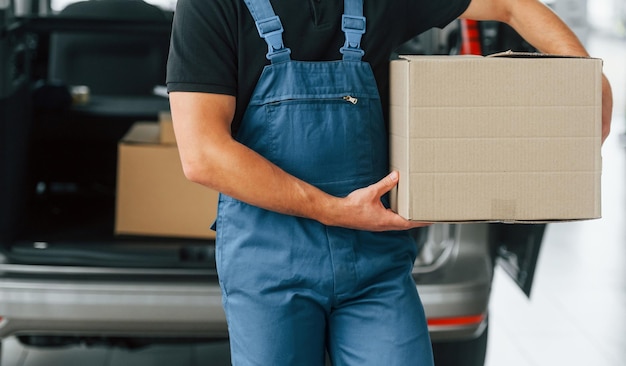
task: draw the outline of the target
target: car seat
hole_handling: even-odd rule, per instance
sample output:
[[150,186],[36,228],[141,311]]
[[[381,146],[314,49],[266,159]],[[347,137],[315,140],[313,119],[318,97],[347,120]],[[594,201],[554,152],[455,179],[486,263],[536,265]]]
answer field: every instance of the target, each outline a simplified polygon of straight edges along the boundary
[[[80,33],[76,32],[59,31],[52,34],[50,40],[50,56],[48,74],[48,81],[68,85],[88,85],[91,94],[104,95],[151,95],[156,85],[164,85],[169,34],[150,32],[102,32],[89,30]],[[57,16],[67,18],[76,18],[86,20],[136,21],[146,24],[161,22],[165,23],[169,20],[160,8],[140,0],[89,0],[71,4],[64,8]]]

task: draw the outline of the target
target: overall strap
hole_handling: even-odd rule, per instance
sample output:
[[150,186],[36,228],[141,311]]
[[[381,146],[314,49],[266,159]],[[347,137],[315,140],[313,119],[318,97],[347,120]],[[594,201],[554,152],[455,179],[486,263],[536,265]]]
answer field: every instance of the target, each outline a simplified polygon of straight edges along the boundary
[[[274,63],[289,61],[290,59],[291,50],[284,45],[282,34],[284,30],[281,22],[278,16],[276,16],[269,0],[244,0],[254,20],[260,36],[265,40],[268,45],[268,51],[266,58]],[[366,29],[366,19],[363,15],[363,0],[344,0],[344,13],[342,16],[342,30],[345,34],[346,40],[344,45],[340,50],[344,60],[360,61],[365,52],[360,48],[361,39]]]
[[343,56],[343,60],[360,61],[365,52],[360,48],[361,36],[365,33],[366,25],[366,19],[363,15],[363,0],[344,0],[344,13],[342,16],[342,30],[345,34],[346,40],[344,46],[339,50]]
[[255,22],[259,34],[266,42],[268,46],[268,52],[265,57],[272,63],[276,63],[289,61],[291,50],[284,46],[282,35],[284,30],[281,21],[274,11],[269,0],[244,0]]

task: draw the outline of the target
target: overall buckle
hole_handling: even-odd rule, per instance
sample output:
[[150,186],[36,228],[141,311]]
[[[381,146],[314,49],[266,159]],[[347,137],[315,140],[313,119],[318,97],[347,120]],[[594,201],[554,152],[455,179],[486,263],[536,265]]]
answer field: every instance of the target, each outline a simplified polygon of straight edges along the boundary
[[258,31],[261,37],[264,38],[268,46],[268,51],[266,58],[271,61],[279,61],[288,60],[291,53],[290,49],[285,47],[282,36],[284,29],[278,16],[273,16],[258,21],[255,23]]
[[365,32],[366,26],[366,18],[362,16],[347,15],[345,13],[342,17],[342,31],[345,33],[346,39],[344,46],[339,51],[344,55],[344,59],[355,59],[360,60],[364,53],[364,51],[360,48],[360,44],[362,36]]

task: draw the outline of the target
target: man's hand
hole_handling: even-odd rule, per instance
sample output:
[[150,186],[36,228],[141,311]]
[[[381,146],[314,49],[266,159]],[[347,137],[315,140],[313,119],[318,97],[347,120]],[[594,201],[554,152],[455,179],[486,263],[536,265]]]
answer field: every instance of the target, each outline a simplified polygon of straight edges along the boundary
[[339,226],[362,230],[375,231],[405,230],[417,227],[421,227],[431,225],[429,223],[410,221],[405,219],[389,209],[385,208],[381,201],[381,197],[397,185],[399,180],[399,173],[394,171],[376,183],[364,188],[356,190],[338,202],[336,211],[338,215],[334,217],[335,222],[328,222],[329,225]]
[[602,142],[604,142],[610,133],[612,116],[613,103],[612,90],[609,82],[607,78],[603,74],[602,85]]

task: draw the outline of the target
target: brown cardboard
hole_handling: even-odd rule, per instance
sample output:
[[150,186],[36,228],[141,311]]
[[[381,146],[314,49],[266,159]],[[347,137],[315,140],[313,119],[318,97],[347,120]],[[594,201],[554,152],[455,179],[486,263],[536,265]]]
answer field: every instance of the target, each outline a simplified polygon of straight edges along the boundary
[[171,114],[171,112],[167,111],[163,111],[159,113],[160,143],[163,144],[169,144],[176,145],[176,141]]
[[155,122],[137,122],[118,145],[118,168],[115,229],[115,234],[166,236],[196,238],[215,238],[215,232],[209,229],[216,217],[218,193],[207,188],[187,180],[183,173],[178,151],[176,145],[167,145],[159,143],[159,124]]
[[512,57],[448,56],[404,56],[391,62],[390,131],[390,165],[400,172],[400,183],[392,195],[392,208],[405,218],[418,221],[441,222],[491,221],[502,222],[544,222],[600,218],[601,214],[600,199],[601,155],[601,81],[602,63],[600,59],[508,54]]

